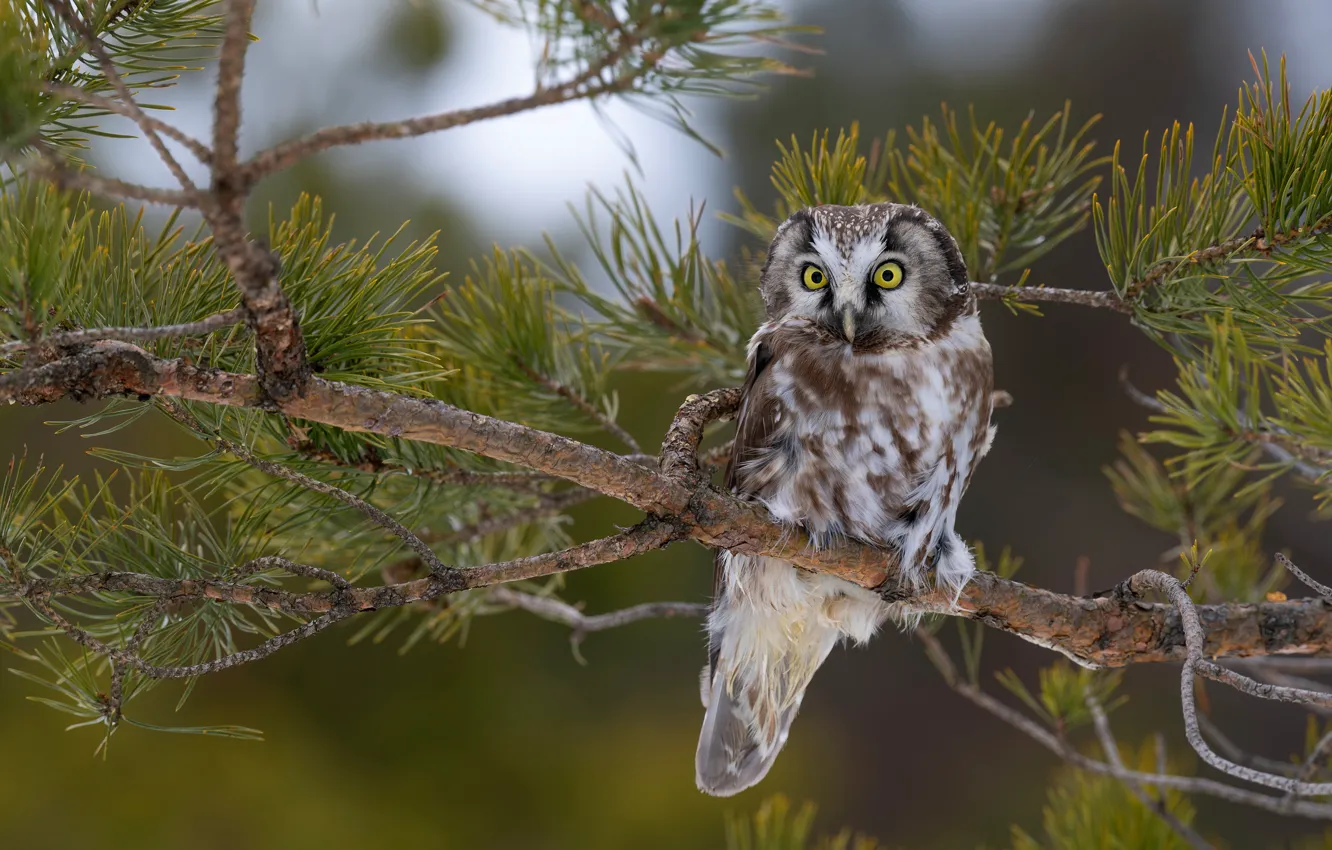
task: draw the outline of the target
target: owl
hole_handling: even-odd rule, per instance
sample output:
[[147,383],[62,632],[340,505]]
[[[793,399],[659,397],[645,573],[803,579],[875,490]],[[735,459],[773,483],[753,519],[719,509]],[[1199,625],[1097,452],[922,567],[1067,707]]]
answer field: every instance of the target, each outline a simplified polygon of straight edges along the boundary
[[[804,528],[816,547],[851,539],[900,551],[899,590],[916,593],[935,585],[955,600],[974,572],[974,556],[953,528],[957,510],[977,464],[991,444],[992,359],[958,245],[940,222],[915,206],[887,203],[855,206],[819,206],[795,212],[778,228],[759,280],[767,317],[748,345],[748,368],[727,484],[737,496],[763,503],[778,522]],[[875,591],[771,557],[719,553],[708,629],[710,658],[701,681],[705,715],[696,756],[696,784],[709,795],[730,796],[762,780],[780,752],[812,676],[841,639],[865,643],[888,617],[911,623],[911,608],[887,603]]]

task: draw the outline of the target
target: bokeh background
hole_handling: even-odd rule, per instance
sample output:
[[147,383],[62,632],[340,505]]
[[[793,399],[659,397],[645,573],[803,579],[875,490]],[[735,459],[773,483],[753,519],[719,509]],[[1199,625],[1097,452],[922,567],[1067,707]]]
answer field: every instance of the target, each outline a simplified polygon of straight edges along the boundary
[[[948,692],[911,640],[890,632],[863,650],[836,652],[814,684],[786,752],[765,784],[730,801],[708,799],[693,789],[692,756],[701,714],[696,684],[705,644],[696,623],[656,621],[590,637],[582,666],[570,654],[565,629],[519,613],[476,621],[464,645],[346,645],[351,626],[201,682],[179,717],[169,687],[139,705],[140,716],[170,723],[236,723],[263,728],[268,740],[258,744],[121,729],[106,760],[93,757],[97,731],[62,732],[64,717],[25,700],[26,682],[0,674],[0,846],[19,848],[709,848],[722,846],[724,812],[748,812],[774,791],[820,804],[819,825],[870,832],[892,848],[1006,847],[1011,822],[1035,831],[1056,762],[1037,746]],[[859,122],[869,138],[937,113],[940,101],[1013,125],[1030,111],[1043,118],[1071,99],[1076,118],[1103,114],[1094,134],[1106,154],[1119,139],[1130,152],[1174,121],[1198,124],[1203,151],[1250,68],[1248,50],[1287,55],[1295,96],[1332,85],[1332,5],[1316,0],[900,0],[793,0],[785,5],[794,20],[823,27],[819,55],[789,57],[814,74],[778,80],[756,100],[697,103],[699,127],[727,151],[723,159],[629,108],[611,106],[612,130],[580,103],[409,140],[325,154],[266,183],[250,209],[256,226],[305,191],[323,196],[341,239],[362,239],[410,220],[413,236],[441,231],[441,269],[459,274],[493,243],[537,245],[544,231],[580,256],[569,209],[591,185],[613,190],[633,166],[615,141],[621,132],[635,143],[640,182],[659,217],[682,215],[698,200],[714,212],[734,209],[733,186],[766,203],[774,140]],[[1044,318],[1016,317],[989,303],[983,314],[996,355],[998,382],[1017,402],[998,414],[999,436],[961,511],[962,533],[1025,556],[1025,580],[1070,592],[1078,556],[1090,557],[1093,590],[1154,562],[1171,541],[1120,512],[1103,476],[1121,429],[1142,429],[1146,417],[1117,389],[1116,372],[1126,363],[1142,388],[1166,386],[1174,374],[1168,358],[1114,315],[1052,305]],[[431,0],[275,0],[260,4],[244,99],[243,153],[324,124],[401,117],[490,101],[529,89],[533,44],[462,3]],[[710,588],[710,555],[689,545],[571,576],[567,594],[594,612],[651,599],[704,600]],[[1180,731],[1175,669],[1129,670],[1130,703],[1116,715],[1121,738],[1136,743],[1160,728],[1184,765],[1190,759]],[[1279,758],[1300,750],[1304,723],[1297,710],[1220,698],[1215,715],[1239,742]],[[5,450],[31,449],[85,472],[87,441],[42,423],[79,414],[74,406],[0,412]],[[1201,825],[1236,848],[1273,846],[1317,827],[1198,799]],[[655,443],[680,399],[669,377],[643,377],[620,386],[624,422],[647,446]],[[1314,566],[1328,561],[1327,533],[1302,493],[1290,489],[1266,540]],[[1106,285],[1090,233],[1082,233],[1037,267],[1032,282],[1088,288]],[[93,158],[112,173],[164,185],[169,178],[139,141],[100,142]],[[202,73],[163,95],[183,129],[207,136],[210,77]],[[1033,675],[1049,654],[997,633],[987,642],[986,667]],[[575,536],[597,537],[634,514],[603,500],[576,513]],[[98,441],[169,452],[175,432],[148,426]],[[709,215],[704,231],[712,255],[737,252],[743,237]]]

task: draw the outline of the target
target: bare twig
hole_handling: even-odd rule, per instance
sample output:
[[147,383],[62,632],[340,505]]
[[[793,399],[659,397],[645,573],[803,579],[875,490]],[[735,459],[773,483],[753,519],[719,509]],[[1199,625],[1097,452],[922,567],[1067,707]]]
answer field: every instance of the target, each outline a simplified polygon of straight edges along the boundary
[[321,631],[355,612],[336,609],[313,619],[287,632],[269,639],[253,648],[236,652],[208,662],[182,666],[160,666],[149,663],[133,651],[110,646],[70,622],[39,596],[32,596],[28,599],[35,608],[73,640],[92,651],[133,668],[150,678],[161,679],[191,678],[216,672],[266,657],[283,648]]
[[[119,722],[123,715],[125,663],[112,658],[111,663],[112,674],[109,697],[106,705],[108,722],[113,726]],[[139,647],[156,625],[168,603],[167,599],[158,597],[149,607],[135,631],[122,647],[126,652],[137,653]]]
[[522,609],[542,618],[563,624],[571,629],[571,640],[576,646],[590,633],[618,627],[646,619],[683,617],[698,618],[705,616],[709,608],[708,604],[677,602],[651,602],[597,615],[587,615],[574,606],[557,598],[518,591],[502,585],[490,590],[490,598],[503,604]]
[[998,284],[971,282],[970,289],[978,298],[990,300],[1013,300],[1027,302],[1063,303],[1111,310],[1122,313],[1132,313],[1132,308],[1127,304],[1113,291],[1102,291],[1063,289],[1034,286],[1011,286]]
[[1187,793],[1203,794],[1234,803],[1251,806],[1280,814],[1294,814],[1315,819],[1332,820],[1332,805],[1299,800],[1292,804],[1283,797],[1259,793],[1206,778],[1143,772],[1116,768],[1111,764],[1093,759],[1080,752],[1054,733],[971,684],[959,675],[955,665],[936,637],[920,628],[913,633],[921,642],[927,654],[952,690],[1024,734],[1066,762],[1084,770],[1150,786],[1178,789]]
[[32,169],[35,174],[43,177],[59,188],[85,191],[104,197],[117,197],[182,208],[198,208],[197,195],[185,191],[166,189],[127,182],[113,178],[100,177],[85,169],[77,170],[56,159],[55,153],[46,153],[43,158],[34,162]]
[[1332,589],[1313,578],[1301,569],[1282,553],[1277,552],[1274,556],[1274,560],[1293,575],[1300,581],[1316,593],[1325,601],[1332,603]]
[[1328,704],[1332,697],[1328,694],[1264,685],[1204,659],[1206,636],[1194,604],[1180,582],[1172,576],[1157,570],[1142,570],[1125,582],[1134,593],[1149,589],[1165,594],[1181,615],[1188,653],[1182,668],[1180,691],[1186,737],[1192,747],[1205,762],[1224,773],[1249,782],[1283,790],[1293,795],[1312,796],[1332,794],[1332,783],[1311,783],[1295,778],[1268,773],[1226,759],[1212,750],[1200,733],[1194,694],[1194,675],[1200,674],[1232,686],[1252,695],[1286,701]]
[[[1213,850],[1212,845],[1169,810],[1164,793],[1154,800],[1137,781],[1125,780],[1124,785],[1144,806],[1152,810],[1183,840],[1195,850]],[[1105,710],[1088,686],[1084,691],[1084,697],[1093,721],[1093,725],[1099,742],[1107,761],[1117,771],[1124,772],[1125,768]],[[1158,764],[1157,773],[1164,773],[1164,768]],[[1164,754],[1163,747],[1157,751]]]
[[236,308],[193,322],[161,326],[95,328],[56,333],[43,337],[35,343],[18,340],[0,344],[0,355],[26,351],[38,345],[59,347],[102,340],[136,341],[141,342],[190,335],[203,335],[238,324],[244,320],[246,314],[242,308]]
[[307,136],[263,150],[243,166],[243,178],[249,184],[286,168],[306,157],[331,148],[360,144],[370,141],[408,138],[446,130],[486,120],[576,100],[588,99],[629,90],[641,78],[652,71],[665,58],[664,54],[645,56],[642,65],[607,80],[604,73],[614,68],[638,45],[638,39],[633,33],[617,25],[620,36],[619,43],[580,74],[561,84],[538,88],[529,95],[508,99],[487,105],[397,121],[363,123],[323,128]]
[[1261,770],[1286,775],[1295,775],[1295,766],[1288,762],[1283,762],[1247,752],[1234,743],[1208,716],[1205,712],[1199,712],[1198,717],[1200,731],[1209,738],[1214,745],[1233,761]]
[[291,574],[323,581],[340,590],[348,590],[353,586],[342,576],[336,572],[315,566],[294,562],[279,556],[261,556],[238,566],[235,570],[237,578],[272,569],[281,570]]

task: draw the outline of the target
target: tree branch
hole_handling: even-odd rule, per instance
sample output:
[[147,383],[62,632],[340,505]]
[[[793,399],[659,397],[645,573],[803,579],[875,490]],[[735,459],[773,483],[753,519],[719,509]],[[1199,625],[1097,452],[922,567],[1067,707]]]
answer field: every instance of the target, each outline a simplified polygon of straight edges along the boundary
[[709,606],[703,603],[663,602],[646,603],[597,615],[586,615],[576,607],[557,598],[522,592],[501,585],[494,588],[489,597],[500,603],[524,610],[537,616],[570,627],[570,641],[576,648],[589,633],[615,628],[647,619],[684,617],[689,618],[701,618],[707,614]]
[[1146,290],[1156,285],[1182,267],[1197,265],[1228,259],[1236,254],[1247,250],[1264,257],[1270,256],[1274,250],[1296,240],[1315,236],[1332,231],[1332,216],[1328,216],[1315,223],[1269,236],[1260,227],[1248,235],[1235,237],[1191,252],[1182,258],[1163,260],[1151,266],[1141,279],[1131,282],[1125,291],[1124,300],[1132,303]]
[[236,308],[193,322],[161,326],[92,328],[51,334],[41,338],[36,343],[18,340],[0,344],[0,355],[22,352],[38,346],[62,347],[82,343],[104,340],[129,341],[141,342],[190,335],[203,335],[244,322],[245,314],[243,308]]
[[[43,91],[58,98],[75,101],[137,121],[134,109],[119,101],[89,92],[77,87],[59,83],[47,82],[43,84]],[[175,127],[160,120],[143,114],[140,126],[146,125],[158,132],[178,142],[187,149],[203,164],[212,164],[212,151],[206,145]]]
[[1003,300],[1008,299],[1026,302],[1036,302],[1059,303],[1106,309],[1127,314],[1132,314],[1132,307],[1112,291],[1079,290],[1052,288],[1040,286],[1011,286],[987,283],[973,282],[969,284],[972,292],[980,299],[993,300]]
[[626,74],[607,80],[601,76],[625,58],[638,44],[636,36],[617,26],[621,34],[619,44],[577,76],[559,85],[538,88],[529,95],[508,99],[487,105],[397,121],[361,123],[323,128],[309,135],[261,151],[242,167],[243,180],[248,184],[287,168],[304,158],[330,148],[360,144],[371,141],[409,138],[450,129],[477,122],[576,100],[588,99],[627,90],[640,78],[651,71],[665,56],[661,55]]
[[249,187],[237,158],[241,114],[240,93],[254,0],[227,0],[225,7],[225,35],[219,58],[215,106],[211,195],[216,205],[207,214],[218,256],[227,264],[241,293],[255,337],[259,385],[270,401],[278,402],[301,393],[311,373],[298,316],[280,284],[281,266],[277,255],[245,236],[243,215]]
[[1243,789],[1207,778],[1143,772],[1117,768],[1111,764],[1088,757],[1049,730],[969,683],[960,676],[951,658],[936,637],[921,628],[913,633],[921,642],[927,654],[951,689],[971,702],[1026,735],[1064,761],[1089,772],[1111,776],[1121,781],[1165,788],[1173,788],[1189,793],[1206,795],[1234,803],[1251,806],[1280,814],[1294,814],[1315,819],[1332,820],[1332,804],[1297,801],[1292,803],[1284,798]]
[[[1195,850],[1214,850],[1213,846],[1169,810],[1164,795],[1154,800],[1138,782],[1124,779],[1125,786],[1144,806],[1153,811],[1183,840]],[[1108,763],[1117,771],[1122,772],[1126,770],[1104,709],[1089,686],[1084,691],[1085,700],[1092,718],[1095,731],[1102,750]]]
[[[462,410],[432,399],[410,397],[312,378],[305,394],[278,406],[287,415],[356,432],[368,432],[458,448],[562,478],[667,519],[685,535],[707,546],[776,557],[886,592],[896,591],[896,553],[851,542],[816,550],[802,531],[776,524],[760,506],[740,501],[702,481],[687,485],[625,458],[564,437]],[[955,607],[939,594],[929,593],[910,599],[913,608],[975,619],[1092,667],[1184,659],[1185,637],[1179,612],[1173,606],[1144,603],[1125,595],[1088,599],[1055,593],[982,572],[963,591]],[[257,378],[155,357],[125,342],[103,341],[41,367],[0,375],[0,398],[40,404],[66,397],[88,399],[123,394],[172,397],[242,407],[264,407]],[[1319,600],[1200,606],[1209,658],[1280,654],[1332,654],[1332,612]],[[708,417],[728,415],[730,391],[706,395],[707,416],[691,407],[672,428],[667,451],[679,459],[684,446],[695,445]]]

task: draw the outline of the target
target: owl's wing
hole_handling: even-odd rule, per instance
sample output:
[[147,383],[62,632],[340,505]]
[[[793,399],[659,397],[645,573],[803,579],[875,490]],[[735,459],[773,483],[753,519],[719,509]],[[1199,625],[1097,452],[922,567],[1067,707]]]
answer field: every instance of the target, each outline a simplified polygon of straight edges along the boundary
[[[737,418],[737,429],[726,475],[726,486],[734,494],[747,496],[742,465],[757,452],[768,446],[780,408],[772,387],[772,376],[769,367],[775,359],[773,349],[767,342],[761,341],[755,346],[749,359],[747,376],[742,388],[741,405]],[[715,556],[713,597],[714,605],[721,596],[725,585],[725,552],[718,550]],[[719,636],[710,631],[708,681],[715,671],[720,648]]]

